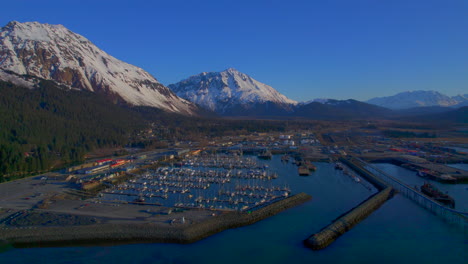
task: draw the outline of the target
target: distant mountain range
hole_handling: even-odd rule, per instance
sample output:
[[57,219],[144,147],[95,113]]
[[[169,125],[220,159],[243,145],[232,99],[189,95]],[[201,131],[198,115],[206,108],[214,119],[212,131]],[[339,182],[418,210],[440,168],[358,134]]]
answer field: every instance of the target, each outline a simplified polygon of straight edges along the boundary
[[325,99],[327,100],[314,101],[307,103],[301,104],[294,110],[293,116],[301,117],[320,120],[340,120],[363,119],[372,119],[387,118],[393,116],[393,111],[389,109],[369,104],[352,99],[346,100],[341,100]]
[[[453,106],[462,103],[465,97],[461,96],[451,98],[436,92],[426,91],[404,93],[387,99],[375,99],[364,102],[352,100],[317,99],[299,103],[284,96],[273,88],[254,79],[246,74],[231,68],[221,72],[205,72],[188,78],[175,84],[167,85],[179,96],[223,116],[253,117],[264,118],[302,118],[322,120],[378,119],[392,119],[402,117],[408,118],[414,116],[419,116],[443,113],[451,110],[448,105]],[[380,102],[388,101],[392,107],[378,105],[375,101]],[[401,105],[397,105],[400,101]]]
[[[119,60],[106,53],[82,36],[74,33],[61,25],[42,24],[35,22],[20,23],[13,20],[0,30],[0,69],[8,70],[17,74],[33,76],[48,80],[52,80],[71,89],[86,90],[103,95],[113,102],[137,106],[152,106],[166,111],[190,115],[197,113],[197,107],[191,103],[178,97],[169,89],[160,83],[152,76],[142,69]],[[9,75],[10,80],[15,76]],[[5,74],[1,75],[5,78]]]
[[435,91],[407,91],[409,92],[404,92],[391,96],[385,97],[381,97],[373,98],[367,101],[368,103],[384,107],[391,109],[406,109],[418,107],[432,107],[436,106],[443,107],[460,107],[468,105],[468,94],[461,95],[450,97]]

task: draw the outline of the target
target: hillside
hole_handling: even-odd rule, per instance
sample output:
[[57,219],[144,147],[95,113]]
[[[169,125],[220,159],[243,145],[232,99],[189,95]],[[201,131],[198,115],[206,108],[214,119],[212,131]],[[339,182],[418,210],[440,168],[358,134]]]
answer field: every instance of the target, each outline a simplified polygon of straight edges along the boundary
[[323,120],[342,120],[365,119],[382,119],[387,118],[393,115],[393,111],[385,108],[365,103],[350,99],[351,100],[336,100],[328,99],[321,102],[312,102],[307,104],[299,105],[292,116],[303,117],[310,119]]

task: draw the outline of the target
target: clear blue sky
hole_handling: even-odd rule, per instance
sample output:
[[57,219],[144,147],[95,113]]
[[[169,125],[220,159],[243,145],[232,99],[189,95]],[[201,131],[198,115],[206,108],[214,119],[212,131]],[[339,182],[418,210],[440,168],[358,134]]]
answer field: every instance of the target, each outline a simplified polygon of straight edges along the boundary
[[435,90],[451,95],[468,92],[468,0],[339,0],[269,1],[219,0],[109,1],[105,0],[81,1],[14,0],[2,2],[1,7],[0,25],[5,26],[12,19],[20,22],[37,21],[42,23],[61,24],[73,31],[86,37],[102,49],[117,58],[145,69],[166,85],[205,71],[219,71],[233,67],[276,89],[290,98],[301,101],[316,98],[356,99],[364,100],[377,96],[389,95],[408,90]]

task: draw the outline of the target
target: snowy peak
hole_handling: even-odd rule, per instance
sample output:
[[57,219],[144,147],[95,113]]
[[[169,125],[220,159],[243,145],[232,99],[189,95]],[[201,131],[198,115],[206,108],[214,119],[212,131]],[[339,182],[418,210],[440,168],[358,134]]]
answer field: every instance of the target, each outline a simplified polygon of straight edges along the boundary
[[234,108],[248,108],[255,104],[262,104],[275,105],[286,110],[297,104],[297,102],[288,98],[280,93],[270,86],[262,83],[245,74],[240,72],[233,68],[230,68],[221,72],[205,72],[188,78],[180,82],[169,86],[177,95],[211,110],[222,114],[230,111]]
[[268,101],[278,103],[293,104],[297,104],[297,102],[292,100],[281,94],[272,87],[257,81],[249,76],[236,70],[237,69],[230,68],[220,73],[224,82],[231,90],[236,92],[240,95],[240,99],[245,102],[266,102]]
[[2,30],[10,34],[12,38],[33,41],[51,42],[59,38],[66,40],[72,36],[80,41],[89,42],[86,38],[72,32],[66,28],[62,25],[43,24],[36,22],[31,22],[21,23],[16,21],[12,21],[7,24]]
[[0,30],[0,68],[20,74],[25,74],[57,82],[72,88],[92,91],[104,95],[113,101],[135,105],[153,106],[167,111],[188,114],[194,113],[196,106],[178,97],[148,73],[142,69],[119,60],[104,52],[84,37],[73,32],[61,25],[42,24],[37,22],[29,22],[23,23],[12,21]]
[[439,106],[446,107],[455,106],[461,103],[466,102],[466,98],[462,95],[451,97],[447,96],[436,91],[409,91],[405,92],[399,93],[393,96],[385,97],[379,97],[368,100],[367,103],[376,105],[392,109],[402,109],[418,107]]

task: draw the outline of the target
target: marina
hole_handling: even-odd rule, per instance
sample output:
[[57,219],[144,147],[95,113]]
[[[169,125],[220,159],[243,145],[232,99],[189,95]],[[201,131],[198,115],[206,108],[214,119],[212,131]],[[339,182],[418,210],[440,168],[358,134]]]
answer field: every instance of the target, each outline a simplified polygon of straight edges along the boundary
[[339,161],[335,163],[334,168],[339,171],[340,171],[354,181],[354,182],[362,184],[364,187],[369,189],[370,188],[366,182],[361,180],[361,179],[357,173],[346,165]]
[[276,173],[268,169],[267,165],[254,157],[222,154],[205,154],[185,159],[171,167],[166,166],[151,170],[147,170],[128,182],[119,185],[100,194],[100,201],[123,203],[136,202],[143,204],[161,205],[166,207],[195,208],[215,210],[240,211],[247,211],[257,207],[262,206],[287,197],[291,194],[290,188],[274,180],[279,177]]
[[[149,244],[90,246],[84,247],[18,248],[2,253],[2,260],[13,263],[20,257],[26,261],[40,263],[71,261],[83,263],[89,261],[89,256],[101,263],[129,262],[140,263],[150,262],[155,259],[164,263],[218,263],[221,258],[226,263],[258,263],[264,261],[271,263],[308,263],[312,262],[325,263],[330,261],[352,263],[362,263],[363,258],[370,262],[391,263],[401,262],[452,263],[463,263],[467,256],[465,241],[466,236],[414,202],[399,194],[388,201],[378,210],[333,243],[325,251],[313,252],[303,246],[301,242],[310,232],[315,232],[377,191],[372,187],[372,192],[350,179],[334,168],[334,164],[317,162],[317,170],[313,177],[297,177],[297,165],[281,162],[281,156],[273,156],[271,160],[265,161],[269,168],[278,173],[278,180],[287,183],[294,192],[307,192],[314,196],[312,201],[252,225],[225,231],[196,243],[186,245],[153,243]],[[382,255],[388,247],[392,249],[392,253],[387,255],[382,262]],[[409,176],[413,171],[402,171],[401,177]],[[391,167],[383,167],[388,173],[392,172]],[[246,261],[245,256],[251,256],[250,260]],[[423,254],[423,252],[433,252],[433,254]]]

